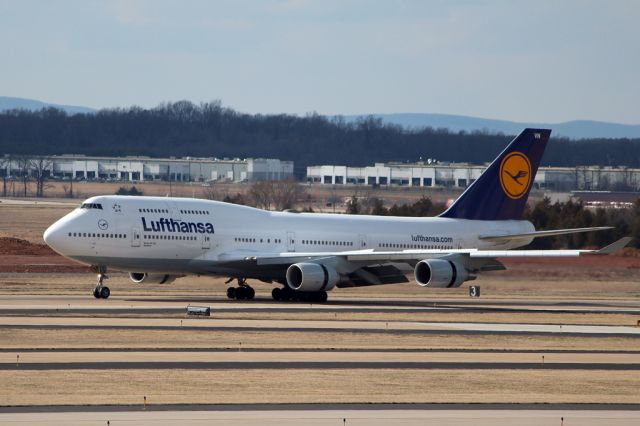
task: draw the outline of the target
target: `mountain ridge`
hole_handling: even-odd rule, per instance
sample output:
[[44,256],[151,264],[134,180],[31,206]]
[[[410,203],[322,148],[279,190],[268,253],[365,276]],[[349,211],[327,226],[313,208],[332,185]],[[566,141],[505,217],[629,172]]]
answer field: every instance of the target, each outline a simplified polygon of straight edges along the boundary
[[64,111],[69,114],[88,113],[93,113],[97,110],[88,107],[71,105],[66,105],[44,102],[39,100],[15,97],[0,96],[0,113],[8,110],[19,109],[31,111],[37,111],[46,108],[53,107]]
[[[575,120],[559,123],[518,122],[461,115],[432,113],[392,113],[385,114],[329,115],[324,116],[330,119],[340,118],[347,122],[354,122],[371,117],[378,118],[384,123],[398,125],[408,129],[417,129],[426,127],[439,128],[445,128],[452,132],[484,132],[492,134],[517,135],[526,127],[541,128],[551,128],[554,136],[575,139],[617,138],[640,139],[640,125],[625,124],[593,120]],[[51,107],[60,109],[71,115],[81,113],[96,113],[97,109],[81,106],[56,104],[33,99],[14,97],[0,96],[0,113],[8,110],[17,109],[35,111]]]
[[406,128],[421,128],[425,127],[440,128],[446,128],[450,131],[455,132],[466,131],[464,132],[483,131],[490,133],[502,133],[508,135],[519,134],[525,127],[538,128],[551,128],[554,136],[575,139],[604,138],[640,138],[640,125],[624,124],[592,120],[574,120],[558,123],[517,122],[460,115],[428,113],[393,113],[391,114],[350,115],[341,116],[348,122],[356,121],[370,117],[379,118],[385,123],[399,125]]

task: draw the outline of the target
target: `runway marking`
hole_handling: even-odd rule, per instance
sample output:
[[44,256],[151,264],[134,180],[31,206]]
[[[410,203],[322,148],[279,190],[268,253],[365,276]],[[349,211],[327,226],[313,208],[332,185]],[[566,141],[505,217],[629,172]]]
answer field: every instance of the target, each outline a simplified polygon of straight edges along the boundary
[[267,407],[259,411],[245,409],[243,405],[237,410],[196,411],[183,409],[171,410],[152,408],[148,405],[149,411],[126,407],[105,407],[98,411],[87,407],[84,411],[8,412],[0,414],[0,422],[9,425],[38,424],[57,425],[80,424],[108,424],[134,424],[144,426],[151,426],[179,424],[199,425],[228,424],[239,426],[260,425],[297,426],[301,424],[317,425],[340,424],[377,426],[393,424],[412,425],[435,425],[509,426],[516,424],[523,426],[546,424],[558,424],[562,417],[564,424],[576,424],[587,426],[607,424],[624,425],[637,425],[640,420],[639,411],[616,409],[565,408],[561,407],[549,409],[535,407],[519,409],[519,407],[491,409],[469,404],[469,408],[452,407],[440,409],[429,408],[424,404],[416,404],[406,408],[378,408],[374,405],[370,405],[365,408],[355,408],[343,407],[339,404],[326,405],[331,408],[323,409],[321,405],[311,409],[298,409],[276,404],[273,408]]
[[438,370],[442,369],[469,370],[580,370],[634,371],[640,370],[640,364],[634,363],[555,363],[483,362],[324,362],[320,361],[302,362],[286,362],[275,361],[271,362],[91,362],[27,363],[16,365],[16,363],[0,363],[0,370],[26,371],[77,370],[157,370],[171,369],[192,370],[247,370],[292,369],[325,370],[381,369],[408,370],[415,369]]
[[362,351],[358,352],[341,350],[316,352],[286,351],[242,351],[238,348],[234,351],[203,352],[145,351],[119,351],[77,352],[62,350],[19,353],[15,352],[0,352],[0,363],[16,364],[18,354],[20,364],[35,363],[72,363],[95,362],[107,363],[118,362],[230,362],[238,363],[251,362],[380,362],[397,363],[401,362],[444,363],[538,363],[542,362],[551,363],[600,364],[640,364],[640,355],[627,353],[614,354],[574,353],[547,353],[543,351],[526,353],[512,352],[404,352],[382,351],[374,352]]
[[[183,412],[251,412],[294,411],[317,411],[321,412],[339,410],[343,413],[350,411],[371,411],[382,415],[387,411],[458,411],[462,410],[475,412],[500,411],[512,411],[516,413],[522,413],[526,411],[545,412],[561,411],[566,412],[615,412],[628,411],[640,416],[640,404],[615,403],[471,403],[325,403],[239,403],[235,404],[147,404],[147,411],[166,412],[174,411]],[[54,405],[20,406],[0,406],[0,413],[69,413],[138,412],[132,410],[133,406],[116,404],[104,405]]]
[[[513,350],[509,349],[465,348],[375,348],[351,348],[347,347],[335,348],[329,348],[319,347],[315,348],[303,347],[242,347],[242,352],[249,353],[253,352],[264,353],[282,352],[301,353],[401,353],[436,353],[501,354],[569,354],[640,355],[640,350],[610,350],[562,349],[521,349]],[[125,353],[136,352],[152,353],[159,352],[182,353],[237,353],[239,347],[234,347],[139,347],[100,347],[28,348],[24,347],[0,348],[0,353],[44,353],[48,352],[57,353],[84,353],[89,352],[104,353],[121,352]]]

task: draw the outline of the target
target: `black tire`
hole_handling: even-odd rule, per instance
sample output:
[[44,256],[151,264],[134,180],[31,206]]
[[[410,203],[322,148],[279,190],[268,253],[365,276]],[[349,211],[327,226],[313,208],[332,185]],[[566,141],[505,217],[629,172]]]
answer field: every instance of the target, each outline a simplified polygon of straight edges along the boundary
[[108,287],[104,286],[100,289],[100,297],[103,299],[108,299],[110,295],[110,290]]
[[323,291],[316,293],[314,298],[316,303],[326,303],[328,298],[328,296],[327,292]]
[[245,287],[246,294],[246,298],[247,300],[251,300],[254,299],[255,295],[255,290],[251,287]]
[[247,296],[247,292],[245,287],[237,287],[235,291],[235,296],[237,300],[246,300]]
[[295,292],[287,287],[286,287],[282,289],[281,298],[281,300],[286,301],[290,301],[295,300],[296,294]]
[[229,287],[227,290],[227,295],[228,299],[235,299],[237,296],[237,292],[235,287]]
[[282,294],[283,292],[284,291],[277,287],[273,289],[271,293],[274,301],[281,301],[283,300],[283,296]]
[[98,287],[94,288],[93,292],[93,296],[97,299],[101,298],[99,291]]

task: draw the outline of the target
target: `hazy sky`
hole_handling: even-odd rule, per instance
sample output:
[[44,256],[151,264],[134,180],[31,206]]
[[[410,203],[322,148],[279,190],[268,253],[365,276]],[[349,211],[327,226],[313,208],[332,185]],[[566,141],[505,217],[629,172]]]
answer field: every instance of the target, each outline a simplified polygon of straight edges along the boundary
[[139,105],[149,107],[164,101],[185,99],[197,102],[220,99],[224,105],[246,112],[348,114],[404,112],[450,113],[529,122],[557,122],[575,119],[591,119],[640,124],[640,1],[537,0],[527,1],[328,0],[182,1],[140,0],[104,1],[0,0],[0,95],[32,98],[57,103],[102,107]]

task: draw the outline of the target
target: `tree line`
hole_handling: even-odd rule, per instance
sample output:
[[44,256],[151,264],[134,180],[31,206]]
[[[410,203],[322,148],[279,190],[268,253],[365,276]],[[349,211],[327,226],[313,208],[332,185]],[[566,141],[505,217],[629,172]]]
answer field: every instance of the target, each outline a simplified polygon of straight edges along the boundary
[[[329,118],[314,113],[301,116],[282,114],[275,115],[247,114],[225,107],[219,102],[196,104],[185,101],[161,104],[150,110],[138,107],[106,109],[94,113],[69,115],[58,109],[48,108],[37,111],[13,110],[0,113],[0,153],[32,155],[77,154],[110,156],[145,155],[154,157],[183,156],[230,158],[269,157],[295,161],[297,177],[302,177],[308,165],[333,164],[364,166],[379,162],[399,161],[404,162],[430,158],[446,161],[480,163],[492,160],[513,137],[479,132],[456,132],[428,127],[411,129],[384,123],[379,118],[367,117],[355,122],[347,122],[339,117]],[[594,165],[640,167],[640,139],[595,139],[574,141],[562,138],[552,138],[542,161],[543,165],[558,166]]]

